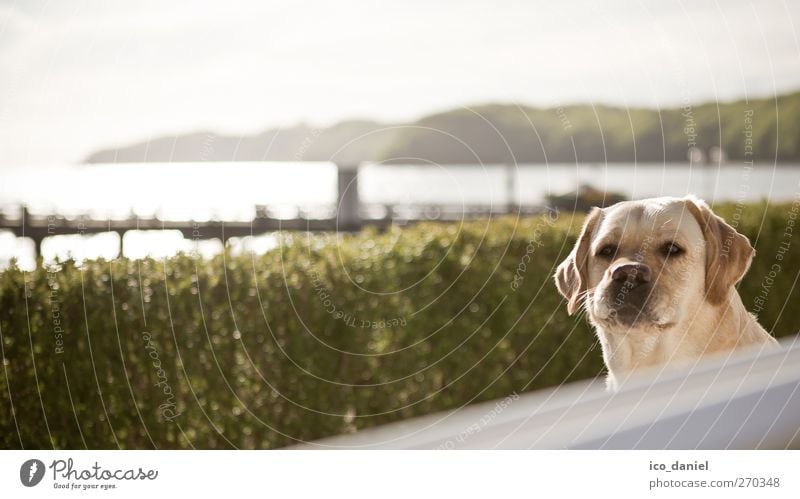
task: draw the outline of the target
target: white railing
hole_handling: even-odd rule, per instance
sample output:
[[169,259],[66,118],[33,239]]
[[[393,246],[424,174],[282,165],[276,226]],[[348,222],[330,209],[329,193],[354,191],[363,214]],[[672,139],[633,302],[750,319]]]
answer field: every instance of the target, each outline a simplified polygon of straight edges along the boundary
[[440,413],[308,443],[296,448],[339,449],[526,449],[532,448],[617,449],[773,449],[800,448],[800,336],[783,339],[780,349],[744,351],[722,357],[706,359],[692,366],[641,373],[625,382],[617,393],[607,393],[601,380],[592,380],[469,406],[446,413]]

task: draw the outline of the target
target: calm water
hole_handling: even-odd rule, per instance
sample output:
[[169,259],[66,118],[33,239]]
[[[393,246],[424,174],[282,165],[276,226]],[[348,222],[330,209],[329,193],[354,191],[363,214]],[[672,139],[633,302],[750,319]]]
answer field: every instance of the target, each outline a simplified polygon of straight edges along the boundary
[[[257,204],[271,206],[273,216],[290,217],[296,215],[298,207],[315,216],[329,216],[336,201],[336,168],[328,163],[174,163],[170,164],[123,164],[61,167],[3,171],[0,186],[0,205],[8,208],[25,202],[34,213],[54,213],[72,215],[86,213],[99,217],[125,218],[133,214],[143,217],[158,216],[165,219],[196,219],[250,220]],[[739,163],[718,167],[691,167],[687,164],[647,165],[620,164],[604,165],[556,165],[524,165],[512,170],[514,179],[513,201],[524,204],[540,204],[547,193],[566,193],[585,183],[634,198],[694,193],[710,201],[767,199],[778,202],[791,199],[800,193],[800,165],[755,165],[750,171]],[[509,170],[502,166],[403,166],[365,165],[359,173],[359,189],[362,202],[383,204],[430,203],[455,204],[507,204],[509,194]],[[71,253],[77,257],[114,256],[118,243],[115,234],[85,238],[62,236],[45,242],[43,252],[46,257]],[[177,234],[127,233],[125,242],[126,255],[139,256],[149,253],[169,254],[188,246]],[[18,240],[5,233],[0,235],[0,266],[13,254],[29,264],[32,243]],[[206,241],[199,250],[210,254],[220,250],[219,242]],[[248,241],[249,248],[265,248],[269,241]]]
[[[271,205],[279,215],[292,216],[294,206],[322,209],[334,205],[336,198],[336,169],[329,163],[174,163],[170,164],[128,164],[81,166],[3,171],[0,186],[0,205],[28,204],[32,211],[43,213],[78,214],[88,212],[101,217],[154,216],[172,219],[251,219],[255,204]],[[757,165],[749,172],[740,165],[690,168],[687,164],[650,165],[642,166],[619,164],[603,166],[550,165],[523,165],[514,170],[516,181],[516,202],[540,204],[547,193],[565,193],[582,183],[623,193],[631,198],[694,193],[709,200],[757,200],[765,197],[774,201],[791,199],[799,190],[800,165],[785,166]],[[366,165],[359,174],[359,188],[362,200],[367,203],[388,203],[505,204],[508,200],[508,170],[501,166],[398,166]]]

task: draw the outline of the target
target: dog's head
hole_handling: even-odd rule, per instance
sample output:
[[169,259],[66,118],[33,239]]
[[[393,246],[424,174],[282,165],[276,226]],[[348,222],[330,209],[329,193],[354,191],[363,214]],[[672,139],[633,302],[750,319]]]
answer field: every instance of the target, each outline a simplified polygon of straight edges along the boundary
[[573,314],[583,303],[593,323],[612,333],[643,329],[648,331],[668,329],[692,320],[691,316],[701,302],[719,306],[726,302],[734,286],[748,270],[754,251],[748,239],[712,212],[706,203],[693,197],[681,198],[666,197],[619,203],[605,209],[594,208],[587,217],[575,247],[556,272],[556,286],[568,301],[568,313]]

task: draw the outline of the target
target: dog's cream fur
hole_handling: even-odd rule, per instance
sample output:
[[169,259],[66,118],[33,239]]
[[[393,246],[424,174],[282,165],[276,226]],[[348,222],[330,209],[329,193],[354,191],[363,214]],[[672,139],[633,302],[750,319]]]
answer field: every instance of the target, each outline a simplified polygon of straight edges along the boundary
[[[619,203],[605,209],[595,208],[587,217],[575,247],[558,269],[555,278],[558,289],[568,301],[568,313],[574,314],[582,304],[599,338],[608,372],[607,385],[612,389],[631,372],[642,367],[684,363],[703,356],[752,345],[768,345],[777,343],[746,309],[735,287],[747,271],[755,252],[748,239],[712,212],[706,203],[694,197],[678,198],[666,197]],[[636,265],[649,267],[650,277],[635,301],[631,292],[634,280],[613,282],[612,273],[626,263],[629,269]]]

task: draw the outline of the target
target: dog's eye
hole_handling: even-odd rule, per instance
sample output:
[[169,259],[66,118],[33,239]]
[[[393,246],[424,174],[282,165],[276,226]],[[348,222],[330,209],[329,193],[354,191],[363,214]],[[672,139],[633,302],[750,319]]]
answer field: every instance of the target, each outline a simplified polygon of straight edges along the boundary
[[674,243],[667,243],[662,247],[662,251],[665,256],[676,256],[681,254],[685,251],[682,248]]
[[609,244],[602,247],[596,254],[596,256],[605,258],[609,258],[615,255],[616,251],[617,251],[617,247]]

